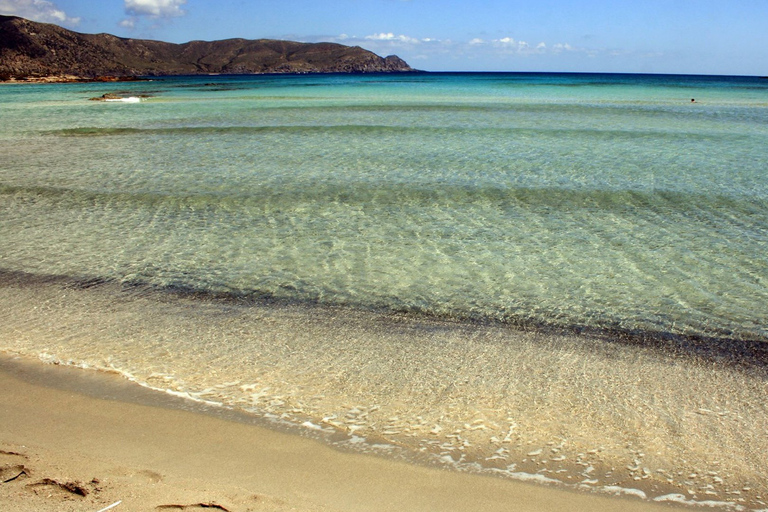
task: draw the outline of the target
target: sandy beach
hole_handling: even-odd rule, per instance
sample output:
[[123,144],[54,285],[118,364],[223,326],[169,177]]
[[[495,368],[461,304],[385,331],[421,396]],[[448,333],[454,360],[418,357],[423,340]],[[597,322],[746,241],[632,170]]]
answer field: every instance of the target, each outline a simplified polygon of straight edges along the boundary
[[[184,403],[129,384],[114,375],[54,366],[4,356],[0,378],[0,414],[4,420],[0,436],[0,468],[4,482],[0,486],[0,509],[22,511],[97,511],[119,502],[111,511],[193,510],[274,511],[482,510],[487,511],[612,510],[633,511],[670,510],[669,506],[656,505],[629,498],[614,498],[569,492],[555,488],[433,469],[366,455],[343,453],[312,440],[271,430],[239,421],[181,409]],[[112,398],[106,399],[93,397],[95,390]]]

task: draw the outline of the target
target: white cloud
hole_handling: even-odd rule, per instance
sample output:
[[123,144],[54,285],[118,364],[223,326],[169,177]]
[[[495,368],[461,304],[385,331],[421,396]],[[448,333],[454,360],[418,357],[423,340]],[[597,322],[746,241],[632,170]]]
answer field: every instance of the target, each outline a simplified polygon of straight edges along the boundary
[[565,51],[573,51],[575,50],[570,44],[566,43],[565,44],[557,43],[558,44],[554,44],[552,48],[555,53],[559,53]]
[[558,53],[564,50],[574,50],[569,44],[556,44],[552,46],[551,50],[548,50],[548,44],[541,42],[533,46],[525,41],[518,41],[511,37],[506,37],[493,40],[492,44],[502,52],[509,54],[510,53],[525,55],[552,53]]
[[[418,39],[404,35],[396,35],[391,32],[387,33],[381,33],[365,36],[365,40],[384,41],[390,41],[404,43],[417,44],[422,41]],[[429,39],[424,41],[430,41]]]
[[186,4],[187,0],[124,0],[125,4],[125,12],[130,16],[119,22],[119,26],[129,29],[135,29],[142,18],[154,20],[174,18],[186,15],[186,11],[181,8]]
[[70,17],[52,2],[44,0],[0,0],[0,14],[20,16],[34,21],[67,25],[72,26],[76,25],[80,22],[80,18],[76,17]]
[[166,18],[183,16],[187,13],[181,7],[186,4],[186,0],[125,0],[125,10],[129,15],[136,16],[149,16],[155,18]]
[[408,62],[439,62],[438,66],[444,69],[450,69],[458,63],[482,63],[482,66],[503,68],[528,67],[546,68],[548,63],[557,62],[561,65],[566,54],[578,60],[587,57],[596,57],[606,53],[604,49],[592,49],[574,46],[568,43],[537,42],[531,43],[509,36],[492,39],[476,37],[461,41],[428,37],[419,38],[393,32],[380,32],[364,36],[352,35],[347,33],[334,36],[315,35],[301,40],[317,42],[323,41],[360,46],[379,55],[397,54]]

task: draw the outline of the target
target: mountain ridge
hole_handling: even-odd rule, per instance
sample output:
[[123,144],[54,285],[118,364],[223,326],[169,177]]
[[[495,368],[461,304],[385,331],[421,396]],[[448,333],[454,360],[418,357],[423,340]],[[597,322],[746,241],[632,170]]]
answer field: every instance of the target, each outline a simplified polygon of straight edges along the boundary
[[119,77],[200,74],[331,73],[409,72],[416,71],[396,55],[382,57],[357,46],[347,46],[336,43],[304,43],[292,41],[265,39],[252,40],[239,38],[210,41],[195,40],[180,44],[154,40],[123,38],[108,33],[94,34],[78,33],[53,24],[41,23],[14,16],[0,15],[0,78],[37,77],[57,75],[86,78],[105,76]]

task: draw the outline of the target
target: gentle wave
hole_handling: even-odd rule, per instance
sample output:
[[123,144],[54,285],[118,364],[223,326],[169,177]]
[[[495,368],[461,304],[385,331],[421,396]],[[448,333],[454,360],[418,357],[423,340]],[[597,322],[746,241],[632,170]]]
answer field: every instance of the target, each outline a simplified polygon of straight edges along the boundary
[[[443,190],[412,184],[325,184],[286,188],[265,186],[246,194],[168,194],[146,191],[105,192],[45,187],[0,187],[0,192],[23,204],[44,201],[42,207],[87,212],[99,226],[105,217],[126,235],[99,234],[92,244],[108,244],[103,254],[115,253],[115,263],[102,263],[111,270],[102,277],[253,297],[266,297],[401,311],[462,319],[487,320],[523,325],[598,328],[617,332],[648,331],[748,339],[766,339],[764,326],[749,320],[757,314],[755,300],[768,294],[759,277],[767,263],[750,255],[765,241],[768,212],[759,199],[669,192],[607,191],[445,186]],[[178,236],[197,240],[195,254],[166,259],[163,239]],[[724,257],[696,247],[696,232],[719,232]],[[146,248],[141,259],[124,260],[124,238]],[[595,227],[589,219],[596,214],[613,217],[618,229]],[[605,305],[591,290],[614,290],[619,306]],[[542,238],[559,231],[565,240],[543,251]],[[416,265],[409,269],[381,248],[388,246]],[[728,279],[732,294],[722,297],[713,284]],[[630,292],[622,292],[621,282],[630,275],[637,280]],[[603,265],[592,268],[594,256],[605,260]],[[83,236],[77,246],[92,247]],[[353,217],[339,222],[342,210]],[[528,267],[537,261],[541,269]],[[157,219],[175,219],[172,224]]]
[[197,135],[233,134],[252,135],[268,133],[281,134],[321,134],[338,133],[354,135],[408,134],[463,134],[474,137],[486,135],[531,136],[541,135],[560,136],[586,136],[602,140],[631,140],[639,143],[645,140],[662,139],[672,141],[677,140],[689,143],[695,141],[705,141],[710,139],[739,141],[750,140],[752,136],[746,135],[715,133],[696,133],[631,130],[574,128],[570,129],[503,127],[474,127],[470,129],[460,126],[450,127],[362,125],[307,126],[298,125],[288,126],[188,126],[143,128],[121,127],[88,127],[68,128],[43,132],[43,134],[64,137],[98,137],[176,135],[186,136]]
[[680,191],[652,190],[607,190],[487,186],[452,184],[441,184],[439,188],[430,183],[396,183],[340,182],[327,181],[317,183],[295,184],[289,189],[279,184],[265,184],[249,190],[218,189],[215,193],[202,191],[186,193],[182,190],[171,192],[151,190],[92,190],[63,187],[0,185],[0,194],[37,196],[61,200],[70,203],[93,202],[155,205],[161,203],[186,206],[229,207],[233,206],[256,207],[268,204],[325,203],[376,205],[433,206],[449,204],[454,208],[464,205],[478,204],[499,208],[522,208],[531,210],[554,209],[565,212],[579,210],[611,212],[646,210],[672,214],[708,210],[724,219],[732,219],[743,225],[754,219],[753,226],[762,226],[768,217],[768,207],[760,198],[747,195],[704,194]]

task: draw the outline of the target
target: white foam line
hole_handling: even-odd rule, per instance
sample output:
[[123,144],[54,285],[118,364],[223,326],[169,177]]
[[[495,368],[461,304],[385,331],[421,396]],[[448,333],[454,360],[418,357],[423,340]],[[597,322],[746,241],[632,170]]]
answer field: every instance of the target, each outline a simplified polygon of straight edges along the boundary
[[632,488],[627,488],[616,486],[604,486],[599,488],[601,490],[605,492],[617,495],[622,495],[635,496],[640,498],[647,501],[647,494],[641,490]]
[[[684,505],[726,509],[741,512],[748,510],[744,506],[728,502],[710,500],[706,501],[689,500],[682,494],[669,494],[649,499],[642,490],[617,486],[592,486],[595,480],[586,480],[575,485],[542,475],[522,472],[512,472],[516,465],[512,464],[507,469],[485,468],[475,464],[471,465],[459,460],[455,460],[449,455],[443,454],[437,459],[444,464],[452,466],[460,471],[496,473],[520,481],[551,485],[555,484],[573,488],[588,488],[595,491],[616,495],[634,496],[647,501],[680,503]],[[45,352],[38,355],[41,361],[51,364],[59,364],[93,370],[117,373],[129,381],[149,389],[211,406],[230,408],[223,403],[206,400],[196,397],[188,392],[176,391],[170,389],[154,387],[140,381],[130,373],[113,367],[93,366],[83,362],[77,363],[71,360],[64,361]],[[300,426],[314,431],[333,432],[334,430],[306,421],[300,424],[263,411],[247,409],[245,410],[255,413],[275,423],[293,427]],[[361,444],[367,442],[365,438],[354,435],[354,431],[365,427],[352,425],[348,427],[351,437],[347,444]],[[380,443],[368,445],[375,450],[390,451],[397,448],[393,445]],[[117,502],[97,512],[104,512],[121,503]],[[434,434],[440,431],[440,427],[436,426],[430,433]],[[767,508],[751,512],[768,512]]]
[[[744,506],[728,502],[714,501],[704,501],[688,500],[683,494],[666,494],[668,495],[659,496],[653,499],[653,501],[660,502],[671,502],[694,506],[704,506],[714,508],[726,508],[737,511],[743,511],[747,510]],[[761,511],[753,511],[757,512]]]
[[[93,366],[83,363],[77,364],[72,361],[62,362],[46,354],[47,360],[41,354],[41,359],[47,362],[53,362],[82,368],[108,372],[117,373],[128,381],[148,389],[209,406],[227,409],[231,408],[223,403],[208,400],[198,397],[193,393],[185,391],[178,391],[166,388],[155,387],[141,381],[127,371],[111,367],[105,367]],[[312,430],[327,433],[332,433],[336,431],[331,428],[326,428],[307,421],[301,424],[295,421],[289,421],[274,415],[251,409],[245,410],[260,415],[276,424],[295,428],[297,425]],[[384,449],[393,449],[393,446],[385,445],[374,445],[375,448]]]
[[141,99],[138,97],[128,97],[126,98],[106,99],[103,101],[108,102],[113,102],[132,103],[140,103]]
[[[203,399],[195,396],[191,393],[186,391],[177,391],[169,389],[162,390],[162,389],[145,386],[151,389],[156,389],[164,392],[167,394],[207,405],[211,406],[220,407],[225,407],[222,403]],[[138,382],[134,380],[134,382]]]
[[309,421],[305,421],[300,425],[311,430],[326,432],[334,432],[334,430],[332,429],[325,428]]
[[514,473],[507,473],[510,477],[521,481],[542,483],[549,484],[556,484],[561,485],[564,483],[562,481],[544,476],[539,474],[533,474],[521,472]]
[[206,405],[215,407],[228,408],[225,404],[218,402],[203,399],[195,396],[189,392],[183,391],[177,391],[166,388],[155,387],[139,380],[135,376],[128,372],[111,366],[107,367],[105,366],[91,365],[84,362],[77,363],[71,360],[64,361],[47,353],[43,353],[38,356],[41,361],[50,364],[57,364],[84,369],[106,372],[107,373],[117,373],[128,381],[148,389]]

